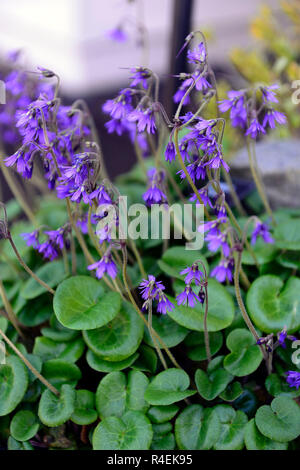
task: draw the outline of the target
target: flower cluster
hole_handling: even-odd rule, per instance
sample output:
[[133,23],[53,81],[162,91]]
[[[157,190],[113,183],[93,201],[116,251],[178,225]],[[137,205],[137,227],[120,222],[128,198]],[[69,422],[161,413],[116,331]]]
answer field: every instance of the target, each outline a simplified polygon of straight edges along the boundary
[[47,230],[42,233],[47,238],[41,242],[39,240],[40,234],[40,230],[35,230],[30,233],[22,233],[21,236],[26,242],[27,245],[32,247],[45,257],[44,258],[52,261],[58,257],[60,252],[69,247],[69,236],[71,229],[69,224],[66,225],[56,230]]
[[144,301],[143,306],[143,310],[149,310],[149,304],[153,302],[154,300],[157,301],[157,311],[160,313],[165,314],[170,310],[174,309],[174,305],[172,303],[167,297],[164,292],[165,288],[161,281],[157,281],[153,275],[148,275],[148,279],[143,279],[139,286],[141,290],[141,295]]
[[[205,297],[202,284],[204,280],[204,276],[203,272],[199,269],[198,262],[194,262],[191,266],[186,268],[180,272],[181,275],[185,275],[185,282],[186,286],[183,292],[176,297],[178,305],[186,305],[193,308],[196,304],[198,302],[202,304],[204,303]],[[192,286],[193,281],[196,286],[202,286],[198,295],[193,291]]]
[[[260,134],[265,134],[268,127],[272,129],[276,128],[276,123],[281,125],[286,123],[286,116],[282,113],[273,107],[273,103],[279,103],[274,91],[280,87],[276,84],[269,86],[260,86],[252,90],[247,89],[238,91],[228,91],[228,98],[219,102],[219,108],[222,113],[224,113],[230,110],[230,116],[232,127],[239,127],[243,129],[246,136],[250,136],[252,139],[256,139]],[[259,106],[257,109],[257,102]]]

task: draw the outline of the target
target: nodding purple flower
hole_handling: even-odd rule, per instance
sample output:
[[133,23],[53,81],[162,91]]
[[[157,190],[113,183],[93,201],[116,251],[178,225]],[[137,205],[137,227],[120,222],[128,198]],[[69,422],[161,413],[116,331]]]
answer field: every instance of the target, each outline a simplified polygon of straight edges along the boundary
[[141,296],[145,301],[143,305],[143,310],[147,310],[150,302],[154,300],[158,301],[157,307],[157,311],[160,313],[165,314],[174,308],[174,305],[168,299],[164,293],[165,287],[161,281],[157,281],[153,275],[148,275],[148,279],[143,279],[138,288],[141,289]]
[[11,167],[15,165],[16,165],[16,169],[18,173],[22,175],[22,177],[26,179],[30,179],[32,176],[33,168],[33,164],[31,160],[31,153],[27,152],[28,153],[24,152],[21,148],[10,157],[9,157],[4,160],[6,166]]
[[102,108],[104,112],[111,115],[111,117],[118,120],[126,118],[133,108],[131,104],[132,102],[133,91],[129,89],[122,89],[116,98],[105,102]]
[[162,188],[163,188],[164,181],[165,175],[163,171],[159,171],[153,168],[148,171],[149,187],[145,193],[143,194],[143,198],[147,205],[150,206],[154,204],[159,204],[167,202],[167,197]]
[[42,254],[45,259],[53,260],[57,258],[58,257],[58,253],[57,249],[53,246],[53,243],[49,240],[47,240],[39,245],[38,250],[38,252]]
[[[184,96],[187,90],[187,87],[182,84],[178,89],[174,95],[173,98],[174,103],[180,103]],[[189,94],[184,98],[183,105],[185,105],[189,104],[190,100]]]
[[285,124],[286,122],[286,116],[282,113],[274,109],[267,109],[266,113],[263,120],[263,127],[266,127],[268,124],[270,128],[274,129],[276,126],[276,122],[281,125]]
[[185,279],[185,283],[189,285],[194,281],[198,286],[201,282],[201,278],[205,277],[203,273],[199,268],[197,261],[196,263],[193,263],[191,267],[188,267],[184,269],[184,270],[179,273],[182,275],[186,275]]
[[199,302],[202,303],[198,296],[193,291],[190,285],[186,285],[186,286],[183,292],[176,297],[177,303],[179,305],[186,305],[192,308]]
[[106,32],[107,37],[108,37],[112,40],[120,43],[125,42],[127,41],[128,37],[128,35],[121,26],[118,26],[118,27],[111,29]]
[[89,159],[87,154],[83,153],[75,156],[73,161],[73,165],[62,168],[63,173],[63,177],[67,180],[73,180],[76,185],[80,185],[84,183],[88,176],[89,175],[90,165]]
[[251,138],[254,139],[260,134],[265,134],[266,132],[264,128],[259,122],[257,118],[253,118],[251,121],[249,126],[245,134],[246,136],[250,135]]
[[[208,195],[208,187],[206,186],[198,190],[198,193],[202,201],[205,206],[208,205],[212,208],[213,206]],[[189,200],[196,203],[196,205],[200,205],[200,203],[196,194],[193,193],[190,198]]]
[[194,64],[198,65],[199,63],[202,64],[205,62],[206,58],[206,51],[205,46],[203,42],[201,42],[195,49],[187,51],[187,58],[188,62]]
[[26,245],[29,246],[31,246],[36,249],[39,247],[39,241],[38,239],[39,235],[39,231],[37,230],[32,231],[34,232],[26,233],[21,233],[20,236],[26,241]]
[[104,185],[101,185],[93,191],[90,195],[90,197],[92,200],[96,200],[99,205],[106,204],[112,204],[112,200],[107,191]]
[[45,231],[45,233],[48,237],[49,240],[52,244],[57,246],[62,250],[65,248],[66,244],[66,236],[68,232],[69,231],[65,228],[63,227],[56,230]]
[[130,79],[132,81],[130,85],[131,87],[135,87],[141,84],[144,89],[148,89],[148,85],[147,81],[152,75],[151,71],[148,69],[144,67],[135,67],[130,69],[131,74]]
[[220,261],[219,265],[218,265],[213,269],[211,273],[211,277],[215,277],[220,283],[224,282],[227,278],[230,283],[232,281],[233,277],[232,273],[234,265],[234,262],[232,258],[225,258]]
[[[204,165],[201,160],[197,158],[196,162],[191,163],[186,166],[186,169],[190,176],[193,181],[194,182],[200,179],[204,180],[206,177],[206,170]],[[186,173],[182,170],[180,170],[176,173],[179,174],[182,180],[186,178]]]
[[261,236],[265,243],[274,243],[274,239],[272,238],[270,234],[268,225],[263,223],[257,222],[255,227],[252,233],[251,238],[251,243],[253,246],[256,242],[258,236]]
[[300,386],[300,372],[294,371],[290,371],[286,372],[287,377],[286,380],[289,386],[292,387],[296,387],[297,389],[298,390]]
[[117,119],[113,118],[105,123],[105,129],[106,127],[108,133],[110,134],[115,133],[119,136],[120,136],[125,132],[128,130],[127,121],[124,119]]
[[286,344],[285,343],[286,339],[290,340],[291,341],[297,341],[297,339],[296,337],[292,335],[289,335],[288,336],[286,326],[281,332],[277,333],[278,343],[278,345],[284,348],[286,348]]
[[165,153],[165,160],[169,162],[169,163],[175,160],[176,159],[176,155],[175,146],[173,142],[169,141],[166,148]]
[[205,238],[206,239],[204,240],[208,242],[208,247],[209,251],[214,252],[216,252],[221,246],[223,253],[224,257],[228,257],[230,253],[230,248],[226,241],[227,239],[227,234],[218,230],[214,233],[208,233]]
[[222,157],[221,153],[219,151],[215,156],[208,161],[205,165],[212,169],[219,169],[222,165],[226,172],[229,172],[230,169],[228,165]]
[[136,122],[137,124],[137,128],[138,132],[142,132],[146,131],[149,134],[154,134],[156,130],[156,127],[154,111],[152,107],[147,108],[143,108],[139,107],[134,110],[128,115],[128,120],[131,122]]
[[108,274],[113,280],[117,275],[117,267],[115,263],[112,258],[111,253],[106,253],[108,254],[104,254],[100,261],[99,261],[88,266],[88,270],[96,270],[96,276],[99,280],[100,279],[105,275],[103,274]]
[[219,226],[227,222],[227,217],[223,215],[222,215],[216,219],[205,223],[200,225],[198,228],[198,230],[200,233],[204,233],[208,231],[212,234],[217,235],[219,232]]
[[232,127],[239,127],[244,128],[247,123],[247,113],[245,99],[245,93],[242,91],[236,91],[232,90],[228,92],[228,99],[226,99],[219,101],[219,108],[222,113],[224,113],[230,110],[230,118],[232,122]]
[[264,103],[271,102],[279,103],[278,102],[278,100],[273,90],[279,89],[279,85],[275,84],[274,84],[270,86],[261,87],[262,96]]

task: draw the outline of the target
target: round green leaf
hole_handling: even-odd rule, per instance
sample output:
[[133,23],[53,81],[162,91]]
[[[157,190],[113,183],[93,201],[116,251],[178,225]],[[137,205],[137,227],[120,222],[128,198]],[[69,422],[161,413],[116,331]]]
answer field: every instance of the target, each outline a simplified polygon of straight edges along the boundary
[[48,361],[43,364],[42,375],[54,386],[58,388],[63,385],[67,383],[72,386],[76,386],[77,382],[81,377],[81,372],[79,368],[75,364],[71,363],[58,359],[53,359]]
[[226,356],[224,360],[224,368],[233,375],[240,377],[248,375],[255,371],[259,366],[263,358],[262,353],[259,347],[255,342],[255,340],[250,332],[245,329],[235,329],[227,336],[226,344],[231,353]]
[[108,361],[117,362],[124,360],[136,352],[142,340],[144,330],[142,321],[138,316],[132,305],[125,301],[123,301],[121,309],[118,315],[109,323],[101,328],[83,332],[84,339],[88,346],[95,354]]
[[195,374],[195,382],[199,393],[204,399],[209,401],[215,399],[220,393],[224,391],[231,380],[232,380],[233,376],[225,370],[223,369],[216,370],[209,374],[206,374],[202,369],[198,369]]
[[17,356],[8,356],[6,359],[6,364],[0,365],[0,416],[5,416],[15,409],[24,396],[28,385],[28,373],[26,368],[22,361]]
[[178,405],[174,405],[162,406],[154,406],[149,409],[147,414],[150,419],[152,423],[159,424],[167,422],[171,420],[177,413],[179,409]]
[[268,438],[280,442],[287,442],[296,439],[300,434],[300,410],[299,405],[295,403],[292,399],[286,396],[281,396],[274,398],[270,406],[264,405],[257,410],[255,417],[255,422],[260,432]]
[[119,294],[115,292],[105,293],[103,288],[99,281],[91,277],[83,276],[74,276],[62,282],[58,287],[55,293],[53,304],[55,314],[58,320],[62,325],[71,329],[80,330],[89,330],[101,327],[109,322],[116,316],[119,311],[121,302],[121,298]]
[[[188,346],[188,350],[187,354],[190,359],[196,361],[200,361],[208,359],[206,353],[204,333],[200,332],[191,332],[184,342]],[[222,346],[223,341],[223,337],[221,332],[215,332],[209,334],[209,341],[211,354],[212,356],[218,352]]]
[[204,409],[201,405],[196,404],[194,405],[190,405],[183,410],[176,420],[175,425],[175,435],[177,444],[179,449],[188,450],[207,450],[212,448],[217,441],[220,433],[220,422],[217,413],[211,408]]
[[264,332],[268,333],[281,331],[285,326],[289,332],[297,331],[300,327],[300,279],[295,277],[290,277],[285,284],[280,277],[272,275],[266,275],[258,278],[254,281],[249,290],[247,296],[247,305],[251,318],[258,328]]
[[[56,287],[66,276],[63,261],[59,260],[58,261],[54,261],[45,264],[40,268],[36,271],[36,275],[43,281],[47,284],[52,288]],[[21,294],[23,298],[28,299],[33,299],[48,291],[44,287],[39,284],[36,280],[30,277],[24,285],[21,290]]]
[[153,349],[146,345],[142,344],[139,348],[138,352],[139,356],[132,366],[133,369],[148,372],[150,372],[154,374],[157,368],[157,362],[158,362],[156,353]]
[[235,411],[230,405],[218,405],[213,409],[217,412],[221,425],[221,431],[216,444],[214,446],[214,450],[239,450],[243,448],[244,444],[244,437],[245,427],[247,423],[247,417],[244,412],[240,411],[241,410]]
[[[208,316],[207,323],[209,331],[219,331],[229,326],[233,321],[235,309],[233,299],[224,286],[219,283],[214,279],[208,279]],[[170,298],[170,299],[176,307],[171,311],[168,314],[174,321],[188,329],[199,331],[204,331],[204,325],[203,321],[204,317],[204,308],[199,303],[193,308],[182,306],[177,306],[175,299]]]
[[74,411],[76,394],[75,390],[70,386],[70,385],[66,384],[61,387],[60,396],[58,397],[49,390],[45,390],[42,395],[39,403],[38,414],[41,422],[47,426],[51,427],[55,427],[60,425],[64,423],[71,418]]
[[90,391],[86,390],[76,390],[76,394],[74,411],[70,419],[75,423],[79,425],[88,425],[94,422],[99,417],[95,409],[95,398],[94,394]]
[[131,366],[135,362],[139,355],[140,354],[136,353],[122,361],[115,362],[107,361],[101,358],[95,354],[90,350],[88,350],[86,356],[87,362],[91,368],[97,371],[109,373],[109,372],[118,371],[125,369]]
[[220,394],[220,398],[225,401],[228,402],[232,402],[238,398],[243,392],[243,390],[241,384],[238,382],[234,382],[230,384],[229,384],[224,391]]
[[113,416],[106,418],[101,422],[99,423],[94,432],[92,441],[94,450],[148,450],[150,447],[153,435],[151,423],[143,413],[138,411],[128,411],[120,418]]
[[38,431],[39,427],[39,422],[35,414],[28,410],[23,410],[16,413],[13,418],[10,425],[10,431],[13,438],[19,441],[26,441],[30,439],[35,436]]
[[[153,316],[152,321],[152,325],[154,329],[160,337],[164,342],[169,349],[176,346],[184,340],[188,333],[188,330],[172,320],[169,316],[165,315],[161,315],[157,316]],[[144,339],[145,343],[151,346],[151,347],[155,347],[153,343],[147,327],[145,325],[145,332]]]
[[152,381],[147,388],[145,394],[145,400],[152,405],[169,405],[175,402],[180,401],[196,393],[196,391],[186,389],[190,386],[190,380],[187,374],[183,370],[172,368],[174,369],[169,369],[158,374]]
[[144,394],[149,382],[146,376],[141,371],[130,371],[127,379],[125,374],[121,372],[112,372],[106,375],[101,381],[96,392],[96,407],[101,419],[110,416],[122,416],[126,410],[132,410],[145,412],[149,406],[144,399]]
[[247,424],[245,428],[245,443],[247,450],[287,450],[288,443],[277,442],[266,437],[260,433],[255,423],[255,419],[251,419]]
[[8,450],[11,451],[19,451],[34,450],[34,447],[29,443],[31,442],[20,442],[16,440],[11,436],[9,436],[7,443]]
[[285,219],[283,223],[279,223],[275,228],[274,232],[274,236],[276,243],[276,247],[277,247],[283,250],[296,250],[296,251],[300,250],[300,219],[295,219],[289,218],[291,219]]

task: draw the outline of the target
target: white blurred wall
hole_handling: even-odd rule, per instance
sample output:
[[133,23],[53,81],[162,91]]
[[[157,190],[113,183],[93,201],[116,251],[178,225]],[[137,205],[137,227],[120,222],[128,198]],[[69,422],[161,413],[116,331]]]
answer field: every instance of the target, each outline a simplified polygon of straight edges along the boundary
[[[109,88],[123,83],[127,73],[123,68],[141,64],[141,50],[136,47],[134,27],[127,27],[131,37],[128,42],[120,44],[114,43],[106,37],[105,32],[117,25],[119,20],[125,16],[134,21],[143,15],[150,37],[149,66],[159,73],[167,73],[173,0],[138,0],[129,5],[126,0],[0,0],[0,51],[7,51],[17,48],[25,49],[29,68],[33,69],[38,65],[51,68],[60,74],[65,93],[87,93],[100,88]],[[260,5],[266,3],[276,7],[278,0],[194,0],[195,6],[193,16],[194,28],[211,28],[215,34],[215,40],[208,46],[211,60],[225,60],[228,52],[234,45],[247,46],[251,40],[248,31],[249,22],[258,11]]]

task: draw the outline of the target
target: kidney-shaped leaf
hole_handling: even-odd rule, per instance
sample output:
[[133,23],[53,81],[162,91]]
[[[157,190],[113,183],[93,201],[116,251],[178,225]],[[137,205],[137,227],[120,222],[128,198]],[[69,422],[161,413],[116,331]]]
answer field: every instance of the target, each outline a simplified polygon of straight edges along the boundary
[[17,356],[8,356],[5,364],[0,365],[0,416],[5,416],[15,409],[22,399],[26,391],[28,384],[28,373],[26,368],[22,361]]
[[224,369],[219,369],[207,375],[202,369],[198,369],[195,374],[195,381],[199,394],[206,400],[212,400],[216,398],[220,393],[224,391],[231,380],[232,380],[233,376]]
[[226,356],[224,360],[224,366],[227,371],[236,376],[240,377],[248,375],[255,371],[259,366],[263,358],[260,348],[256,343],[252,335],[248,330],[240,328],[232,331],[227,337],[226,344],[231,353]]
[[146,389],[145,396],[146,401],[153,405],[168,405],[184,399],[196,393],[196,391],[191,390],[187,390],[190,384],[190,380],[187,374],[183,370],[172,368],[158,374],[152,381]]
[[256,425],[254,419],[251,419],[247,424],[245,428],[245,442],[247,450],[286,450],[288,445],[287,443],[283,443],[272,440],[268,438],[261,434]]
[[53,304],[55,314],[57,318],[62,325],[71,329],[80,330],[89,330],[101,327],[113,319],[119,313],[121,302],[121,298],[119,294],[115,292],[105,293],[103,288],[99,281],[87,276],[75,276],[64,281],[59,285],[55,293]]
[[179,449],[188,450],[207,450],[212,448],[217,441],[221,430],[221,425],[217,413],[211,408],[204,409],[201,405],[196,404],[190,405],[183,410],[176,420],[175,425],[175,435],[177,444]]
[[34,437],[37,432],[39,428],[39,422],[35,414],[28,410],[22,410],[17,412],[13,418],[10,425],[10,431],[13,438],[19,441],[26,441]]
[[38,414],[41,422],[47,426],[51,427],[55,427],[60,425],[64,423],[69,420],[71,416],[74,411],[76,394],[75,390],[74,390],[70,385],[66,384],[61,387],[60,397],[55,395],[48,389],[44,391],[42,395],[39,403]]

